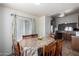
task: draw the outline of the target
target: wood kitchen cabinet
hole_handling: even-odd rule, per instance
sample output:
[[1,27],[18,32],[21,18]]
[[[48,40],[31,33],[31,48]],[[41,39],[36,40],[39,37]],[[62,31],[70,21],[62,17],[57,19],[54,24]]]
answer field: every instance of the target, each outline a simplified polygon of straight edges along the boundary
[[73,49],[77,51],[79,51],[79,36],[72,36],[71,44],[72,48]]

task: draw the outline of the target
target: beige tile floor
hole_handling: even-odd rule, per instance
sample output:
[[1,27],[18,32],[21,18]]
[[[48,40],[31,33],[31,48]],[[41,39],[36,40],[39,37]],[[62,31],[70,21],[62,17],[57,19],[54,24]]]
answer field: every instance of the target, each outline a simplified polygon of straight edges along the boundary
[[72,49],[71,46],[71,42],[67,41],[65,41],[63,47],[62,51],[63,49],[62,54],[64,56],[79,56],[79,52]]

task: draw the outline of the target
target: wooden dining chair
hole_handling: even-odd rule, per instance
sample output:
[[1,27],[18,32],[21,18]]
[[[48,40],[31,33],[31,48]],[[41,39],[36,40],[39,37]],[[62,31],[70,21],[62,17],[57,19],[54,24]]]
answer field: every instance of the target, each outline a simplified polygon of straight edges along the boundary
[[48,34],[49,39],[50,38],[54,38],[55,34],[49,33],[51,34]]
[[17,42],[14,46],[14,55],[16,56],[20,56],[21,55],[21,51],[19,42]]
[[43,47],[39,47],[41,48],[38,48],[38,56],[43,56]]
[[[50,56],[55,56],[56,48],[56,41],[55,41],[53,42],[52,42],[49,44]],[[51,49],[50,50],[50,48],[51,48]]]
[[44,56],[55,56],[56,46],[56,42],[53,42],[48,45],[44,47],[44,53],[43,51]]
[[62,49],[64,41],[65,40],[59,39],[61,40],[56,40],[56,56],[62,56]]
[[32,37],[31,35],[23,35],[22,38],[24,39],[28,39]]
[[28,35],[24,35],[22,36],[24,40],[25,39],[34,38],[38,37],[38,34],[32,34]]
[[34,38],[38,37],[38,34],[32,34],[32,38]]

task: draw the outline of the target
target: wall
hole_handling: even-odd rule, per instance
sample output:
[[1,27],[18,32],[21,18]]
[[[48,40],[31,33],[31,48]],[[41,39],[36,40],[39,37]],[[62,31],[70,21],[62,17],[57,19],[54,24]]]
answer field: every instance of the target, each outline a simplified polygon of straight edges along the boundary
[[57,26],[58,24],[67,23],[72,23],[76,22],[77,24],[78,20],[78,14],[72,14],[74,15],[65,16],[67,17],[56,18],[56,22]]
[[50,33],[51,29],[50,26],[51,28],[51,19],[53,19],[49,16],[45,16],[45,32],[46,36]]
[[42,17],[37,17],[35,21],[36,23],[36,31],[37,29],[36,33],[38,33],[40,37],[41,36],[45,36],[50,33],[50,23],[51,17],[49,16],[40,16]]
[[11,16],[11,12],[12,13],[23,16],[28,17],[34,18],[34,16],[26,14],[26,13],[16,10],[8,8],[0,7],[0,55],[7,55],[11,54],[12,50],[12,33],[11,35],[12,31],[12,21],[13,17]]
[[3,52],[4,42],[3,37],[4,39],[3,32],[3,22],[2,24],[3,20],[2,21],[3,17],[3,11],[2,13],[3,9],[0,8],[0,12],[1,10],[0,15],[0,56]]
[[41,17],[36,17],[35,20],[35,25],[37,27],[35,27],[37,35],[39,32],[39,20],[40,22],[39,18]]
[[39,36],[45,36],[45,16],[40,16],[42,17],[38,17],[36,20],[36,26],[37,32]]

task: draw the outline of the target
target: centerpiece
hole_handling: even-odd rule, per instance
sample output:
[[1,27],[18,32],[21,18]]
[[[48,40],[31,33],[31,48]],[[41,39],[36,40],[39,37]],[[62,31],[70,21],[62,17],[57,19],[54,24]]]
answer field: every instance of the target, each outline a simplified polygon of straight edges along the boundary
[[42,40],[43,38],[44,37],[40,36],[39,35],[38,40]]

